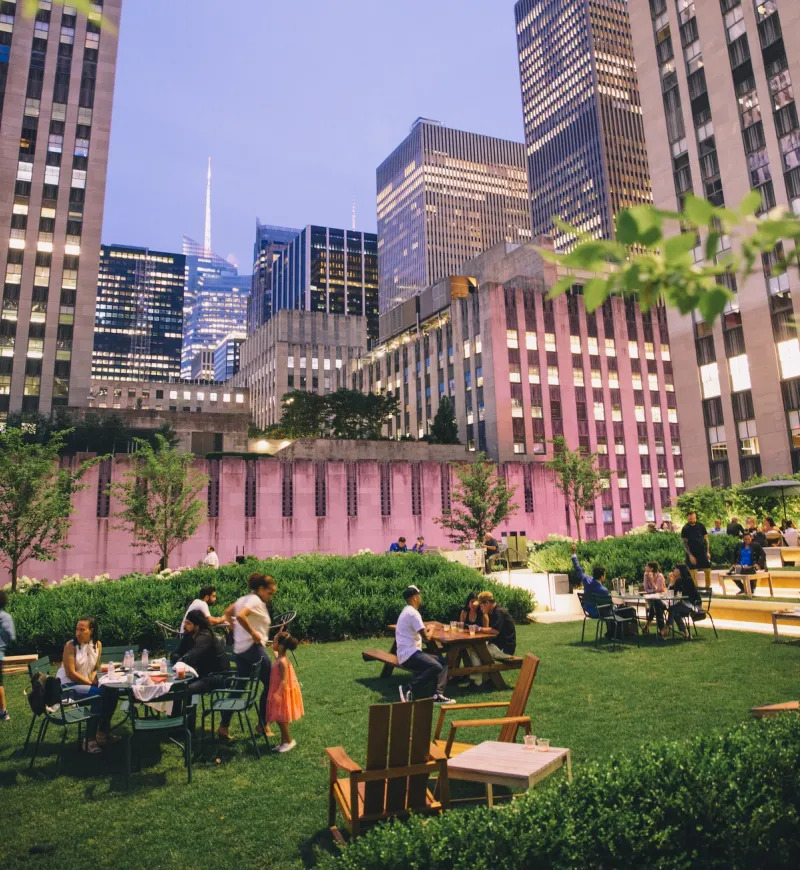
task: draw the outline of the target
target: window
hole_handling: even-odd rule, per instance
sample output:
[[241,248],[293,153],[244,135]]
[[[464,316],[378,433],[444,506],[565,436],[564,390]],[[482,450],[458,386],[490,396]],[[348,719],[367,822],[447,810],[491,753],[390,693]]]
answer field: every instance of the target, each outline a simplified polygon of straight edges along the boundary
[[657,374],[648,374],[648,386],[651,391],[658,391],[659,387]]
[[513,448],[514,454],[526,454],[525,442],[514,442]]
[[570,345],[571,353],[576,354],[581,354],[581,341],[580,336],[570,335]]
[[637,422],[645,422],[645,411],[644,406],[636,405],[635,408],[635,418]]
[[742,421],[738,425],[738,430],[741,443],[741,450],[742,456],[754,456],[760,453],[755,420],[751,419]]
[[652,406],[651,411],[652,421],[658,423],[662,423],[662,414],[660,406]]
[[777,346],[782,378],[784,380],[800,376],[800,339],[794,338],[777,343]]
[[554,333],[545,333],[545,351],[556,351],[555,337]]
[[602,377],[600,370],[592,369],[591,372],[591,386],[594,388],[602,388],[603,384]]
[[526,349],[531,350],[537,350],[538,347],[537,336],[535,332],[526,332]]
[[635,341],[629,341],[628,346],[629,344],[629,354],[631,358],[639,358],[639,352],[638,343]]
[[559,385],[559,371],[557,366],[548,366],[548,384],[553,385]]
[[290,368],[294,368],[295,364],[294,357],[293,355],[289,355],[287,359],[287,367]]
[[464,359],[470,358],[471,354],[471,347],[470,340],[466,339],[463,344],[463,353]]
[[598,342],[597,338],[589,336],[587,340],[588,346],[589,354],[594,356],[599,355]]
[[605,410],[603,402],[594,402],[594,420],[599,421],[605,420]]
[[540,384],[540,372],[538,367],[529,367],[529,371],[528,378],[530,384]]
[[575,386],[584,387],[584,373],[582,369],[573,369],[573,382]]
[[519,347],[518,334],[516,330],[507,330],[507,347],[510,349],[518,349]]
[[742,354],[738,356],[732,357],[728,360],[729,364],[732,388],[733,392],[751,389],[751,383],[748,359],[746,354]]
[[605,338],[605,345],[606,355],[612,357],[616,357],[616,351],[615,340],[612,338]]
[[715,362],[700,366],[700,374],[703,398],[706,399],[720,396],[721,392],[719,377],[718,364]]

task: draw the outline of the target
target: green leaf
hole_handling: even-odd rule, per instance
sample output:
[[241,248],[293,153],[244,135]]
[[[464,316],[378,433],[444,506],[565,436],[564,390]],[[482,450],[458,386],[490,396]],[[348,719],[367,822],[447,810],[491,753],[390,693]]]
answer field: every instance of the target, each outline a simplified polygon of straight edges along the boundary
[[721,234],[717,232],[710,232],[707,238],[705,248],[705,256],[708,261],[712,262],[717,255]]
[[617,241],[624,245],[636,245],[639,241],[639,229],[636,221],[628,209],[621,210],[616,219],[616,235]]
[[762,203],[761,195],[758,190],[751,190],[743,199],[739,207],[739,212],[741,216],[745,217],[754,215],[761,209]]
[[685,218],[692,222],[695,226],[700,227],[709,225],[715,213],[715,207],[708,201],[689,194],[684,201],[684,208],[683,213]]
[[712,324],[715,320],[722,312],[730,300],[732,295],[728,289],[716,284],[715,287],[706,291],[700,295],[697,306],[704,319],[708,324]]
[[547,298],[552,299],[564,294],[575,282],[575,278],[570,275],[559,278],[549,291]]
[[592,312],[602,305],[609,296],[609,288],[607,280],[603,278],[596,277],[589,280],[584,283],[583,290],[584,304],[587,312]]
[[640,205],[630,208],[628,212],[637,225],[639,243],[645,246],[653,246],[663,238],[662,231],[665,214],[650,205]]
[[690,232],[676,235],[669,238],[664,245],[664,256],[667,266],[671,267],[688,266],[692,265],[693,260],[689,253],[696,247],[697,242],[695,234]]

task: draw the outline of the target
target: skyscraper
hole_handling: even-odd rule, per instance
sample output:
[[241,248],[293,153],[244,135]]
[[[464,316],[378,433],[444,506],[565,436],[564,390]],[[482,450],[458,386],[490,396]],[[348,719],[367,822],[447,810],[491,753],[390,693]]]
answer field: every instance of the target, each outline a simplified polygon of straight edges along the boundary
[[[642,91],[652,96],[643,105],[655,204],[674,211],[687,191],[735,207],[752,188],[760,192],[764,211],[778,205],[800,212],[800,123],[792,86],[800,83],[800,47],[785,35],[800,32],[800,4],[789,0],[723,0],[719,3],[684,0],[654,0],[631,4],[631,24]],[[741,283],[724,276],[735,297],[713,328],[698,317],[683,317],[670,309],[669,322],[688,487],[711,480],[714,485],[729,485],[757,474],[778,475],[800,470],[800,350],[795,322],[800,283],[796,272],[775,274],[780,249],[763,259],[762,268]],[[724,256],[730,241],[723,237],[720,252]]]
[[615,215],[623,207],[652,201],[641,109],[626,0],[518,0],[515,10],[533,235],[551,235],[557,250],[569,249],[575,237],[554,227],[553,218],[557,216],[594,237],[612,238]]
[[182,315],[185,272],[185,257],[181,254],[152,251],[146,248],[104,244],[101,249],[91,374],[93,379],[137,381],[152,380],[163,381],[180,378],[182,336]]
[[[19,409],[49,413],[54,405],[85,405],[89,393],[100,244],[121,0],[98,1],[88,20],[67,5],[41,3],[35,18],[23,16],[22,3],[0,3],[0,267],[3,277],[0,317],[0,418]],[[100,30],[100,11],[113,26]]]
[[456,273],[463,263],[499,242],[523,243],[531,240],[531,225],[523,144],[448,128],[438,122],[420,118],[414,123],[408,136],[377,169],[377,198],[380,312],[384,313],[444,277]]
[[272,316],[272,266],[282,250],[299,234],[300,230],[261,224],[257,219],[254,250],[253,274],[251,292],[248,308],[247,328],[250,335]]
[[378,240],[376,234],[318,226],[307,226],[287,245],[274,262],[272,272],[273,313],[283,309],[305,310],[366,317],[368,339],[375,341],[378,335]]

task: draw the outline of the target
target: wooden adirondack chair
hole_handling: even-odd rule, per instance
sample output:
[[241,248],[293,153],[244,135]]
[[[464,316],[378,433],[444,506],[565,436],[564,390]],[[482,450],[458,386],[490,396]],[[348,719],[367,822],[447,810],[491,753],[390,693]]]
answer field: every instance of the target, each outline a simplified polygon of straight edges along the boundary
[[[411,811],[437,813],[449,807],[449,794],[446,757],[430,741],[433,707],[432,698],[413,702],[371,706],[369,710],[367,760],[364,770],[352,760],[341,746],[325,749],[330,764],[329,799],[329,827],[336,840],[344,844],[344,839],[336,824],[337,803],[353,838],[359,835],[362,823],[406,815]],[[437,800],[428,788],[428,779],[434,773],[438,773]],[[344,778],[337,777],[340,771],[348,775]]]
[[[434,735],[434,745],[443,751],[448,758],[456,756],[470,748],[473,744],[454,741],[459,729],[500,725],[500,733],[496,740],[503,742],[515,742],[520,728],[527,734],[531,734],[531,720],[525,711],[534,679],[541,659],[528,652],[524,658],[517,683],[508,702],[494,702],[446,705],[441,707]],[[450,731],[446,741],[440,738],[446,715],[452,711],[467,710],[482,710],[506,707],[505,715],[499,718],[457,720],[450,723]]]
[[792,701],[772,704],[751,708],[751,712],[755,718],[759,719],[787,712],[796,712],[800,711],[800,702],[796,700]]

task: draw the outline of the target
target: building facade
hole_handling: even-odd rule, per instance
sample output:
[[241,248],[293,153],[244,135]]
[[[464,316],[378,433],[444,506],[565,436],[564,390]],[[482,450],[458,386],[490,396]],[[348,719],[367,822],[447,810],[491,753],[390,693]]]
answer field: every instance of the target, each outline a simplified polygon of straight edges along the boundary
[[180,375],[182,336],[182,316],[185,275],[185,257],[180,254],[152,251],[146,248],[116,245],[102,245],[100,256],[92,363],[92,378],[113,378],[133,381],[170,379]]
[[273,301],[273,312],[286,309],[360,317],[366,318],[368,338],[373,341],[378,338],[378,240],[376,234],[319,226],[307,226],[279,253],[273,263],[272,289]]
[[628,6],[627,0],[517,0],[515,11],[533,235],[552,237],[556,250],[569,249],[576,236],[553,226],[554,215],[594,237],[613,238],[614,217],[621,207],[652,202],[641,106],[632,46]]
[[[84,404],[89,394],[99,257],[121,0],[97,1],[89,18],[62,4],[40,3],[35,17],[23,16],[22,3],[11,1],[0,7],[0,268],[4,280],[0,300],[0,417],[18,409],[48,413],[55,405]],[[113,27],[100,29],[101,12]]]
[[569,294],[550,300],[546,295],[558,276],[554,266],[546,265],[533,245],[513,247],[501,244],[463,266],[460,277],[448,278],[417,296],[415,313],[406,307],[407,321],[398,331],[351,367],[350,387],[368,392],[391,392],[399,397],[400,414],[388,425],[388,436],[420,438],[428,433],[443,394],[454,403],[461,441],[501,462],[524,459],[536,463],[552,457],[552,438],[564,435],[570,448],[599,452],[601,466],[614,471],[610,486],[585,518],[587,536],[617,535],[647,521],[660,521],[683,486],[683,457],[677,422],[673,372],[663,308],[644,315],[634,302],[615,298],[594,313],[585,312],[579,283]]
[[[669,0],[630,4],[632,29],[641,86],[652,98],[643,105],[655,204],[674,211],[688,192],[735,207],[752,188],[760,192],[764,211],[778,205],[800,213],[800,124],[792,86],[800,83],[800,48],[786,35],[800,31],[800,4],[786,0],[731,0],[697,3]],[[800,290],[797,273],[773,274],[777,256],[764,256],[762,268],[738,285],[732,276],[724,276],[726,286],[735,293],[723,316],[713,325],[669,311],[669,324],[689,487],[706,482],[726,486],[757,474],[784,475],[800,469],[800,349],[794,322]],[[731,241],[722,237],[719,254],[726,254]]]
[[528,198],[524,146],[520,143],[448,128],[438,122],[420,118],[414,123],[408,136],[377,169],[377,200],[380,310],[382,314],[445,277],[455,273],[463,263],[499,242],[520,243],[531,240],[530,204]]
[[241,333],[246,330],[247,314],[251,283],[251,276],[240,276],[233,274],[215,275],[207,273],[200,278],[194,295],[190,312],[183,331],[183,357],[189,356],[189,378],[200,377],[192,371],[199,353],[204,352],[209,376],[213,378],[213,357],[215,349],[224,337],[232,332]]
[[310,391],[322,395],[336,390],[340,384],[339,373],[349,371],[352,363],[367,351],[368,346],[366,318],[292,309],[280,309],[241,346],[239,371],[232,380],[232,386],[249,388],[252,418],[257,427],[263,429],[279,421],[282,414],[281,399],[284,394],[294,389]]
[[134,382],[124,379],[98,378],[92,380],[91,395],[88,402],[88,407],[97,409],[150,410],[161,412],[242,414],[249,415],[250,408],[248,390],[241,388],[234,389],[225,384],[171,380]]
[[219,343],[214,351],[214,380],[221,382],[226,381],[233,377],[240,369],[240,355],[241,347],[247,337],[244,333],[230,333]]
[[300,230],[261,224],[257,219],[256,224],[256,236],[254,247],[253,272],[250,297],[248,305],[247,329],[248,335],[268,321],[272,314],[272,267],[279,254],[299,234]]

